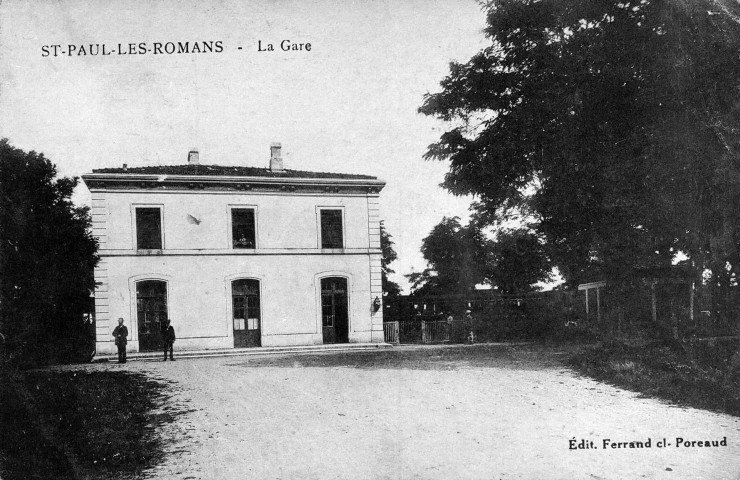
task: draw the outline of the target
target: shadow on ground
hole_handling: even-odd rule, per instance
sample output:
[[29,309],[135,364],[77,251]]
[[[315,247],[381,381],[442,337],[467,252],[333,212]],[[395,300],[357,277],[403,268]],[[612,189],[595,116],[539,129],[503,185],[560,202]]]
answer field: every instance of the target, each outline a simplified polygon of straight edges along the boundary
[[470,368],[499,368],[533,370],[540,370],[549,368],[562,369],[564,364],[560,359],[565,353],[560,348],[552,348],[542,345],[523,345],[478,344],[474,345],[407,347],[399,347],[382,351],[348,352],[325,354],[260,358],[251,358],[230,364],[228,366],[251,367],[313,368],[330,367],[342,367],[364,369],[446,370],[454,370]]
[[171,442],[159,434],[161,429],[187,411],[184,406],[170,403],[174,385],[159,379],[148,378],[145,374],[126,371],[92,371],[82,369],[65,371],[41,370],[19,373],[0,386],[0,428],[3,432],[0,448],[2,478],[6,480],[33,478],[99,478],[114,479],[137,478],[164,460],[164,453]]

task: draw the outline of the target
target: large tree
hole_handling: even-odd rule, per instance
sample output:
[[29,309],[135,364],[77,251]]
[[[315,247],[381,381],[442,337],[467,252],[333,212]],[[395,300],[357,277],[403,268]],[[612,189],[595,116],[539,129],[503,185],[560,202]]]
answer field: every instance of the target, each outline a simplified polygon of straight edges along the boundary
[[448,121],[449,129],[428,151],[426,158],[451,161],[443,186],[456,194],[475,194],[477,215],[493,224],[515,211],[529,215],[548,246],[551,257],[570,284],[589,279],[589,274],[620,281],[665,273],[679,250],[688,256],[697,273],[707,268],[727,286],[740,266],[740,54],[739,3],[728,0],[665,1],[523,0],[498,0],[488,3],[485,34],[491,43],[465,63],[452,63],[439,93],[426,94],[420,112]]
[[552,268],[543,243],[535,233],[525,228],[511,228],[498,231],[495,240],[490,243],[490,262],[486,268],[487,283],[497,287],[500,292],[507,294],[519,294],[537,289],[536,284],[550,279]]
[[543,244],[537,234],[526,228],[500,229],[493,239],[488,238],[477,218],[473,218],[467,225],[461,225],[459,217],[444,217],[423,241],[421,251],[429,266],[424,271],[406,275],[412,283],[412,292],[416,295],[467,295],[479,284],[489,285],[506,294],[522,293],[536,289],[535,284],[550,279],[552,268]]
[[480,229],[473,224],[465,226],[461,225],[459,217],[444,217],[440,223],[436,225],[422,243],[421,251],[429,266],[424,271],[407,275],[412,284],[412,293],[419,295],[465,294],[474,289],[475,285],[485,281],[485,274],[488,263],[488,241]]
[[87,207],[74,206],[70,199],[78,178],[56,178],[56,167],[42,154],[24,151],[10,145],[7,139],[1,139],[0,147],[0,333],[4,334],[6,351],[16,358],[28,363],[71,360],[85,341],[87,330],[83,316],[89,310],[91,293],[94,289],[93,269],[97,262],[97,243],[90,233],[91,221]]

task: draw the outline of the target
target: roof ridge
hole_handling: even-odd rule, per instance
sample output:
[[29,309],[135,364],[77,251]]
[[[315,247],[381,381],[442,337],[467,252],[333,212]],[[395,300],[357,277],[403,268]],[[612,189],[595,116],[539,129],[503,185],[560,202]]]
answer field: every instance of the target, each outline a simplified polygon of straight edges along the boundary
[[91,170],[93,174],[107,173],[112,174],[153,174],[168,175],[225,176],[250,176],[308,178],[325,178],[370,179],[377,179],[377,177],[368,175],[327,172],[322,172],[287,169],[280,171],[273,171],[265,167],[226,165],[181,164],[179,165],[149,165],[134,167],[105,167]]

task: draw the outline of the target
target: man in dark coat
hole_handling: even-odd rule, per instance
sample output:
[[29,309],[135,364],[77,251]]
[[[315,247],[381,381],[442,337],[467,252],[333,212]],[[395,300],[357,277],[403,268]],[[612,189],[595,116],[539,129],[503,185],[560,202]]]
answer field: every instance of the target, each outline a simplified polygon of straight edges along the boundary
[[126,350],[128,331],[126,326],[124,326],[124,319],[121,317],[119,317],[118,322],[118,326],[114,330],[112,334],[114,336],[116,345],[118,350],[118,363],[126,363]]
[[463,323],[464,323],[467,336],[467,343],[472,344],[476,343],[476,333],[477,327],[476,323],[472,317],[471,310],[466,310],[464,319]]
[[173,357],[173,345],[176,338],[174,329],[169,318],[162,323],[162,337],[164,352],[164,357],[163,361],[167,361],[167,354],[169,350],[170,361],[176,361]]

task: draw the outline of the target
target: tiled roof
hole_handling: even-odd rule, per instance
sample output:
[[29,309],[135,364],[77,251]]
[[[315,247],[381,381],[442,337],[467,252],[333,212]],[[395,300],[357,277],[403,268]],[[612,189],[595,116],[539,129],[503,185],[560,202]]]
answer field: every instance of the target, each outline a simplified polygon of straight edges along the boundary
[[100,174],[139,174],[162,175],[191,175],[214,176],[241,176],[287,178],[324,178],[370,180],[374,180],[378,177],[365,175],[334,173],[300,171],[287,169],[280,172],[274,172],[267,168],[236,166],[202,165],[189,164],[185,165],[152,166],[120,168],[109,168],[93,169],[93,173]]

